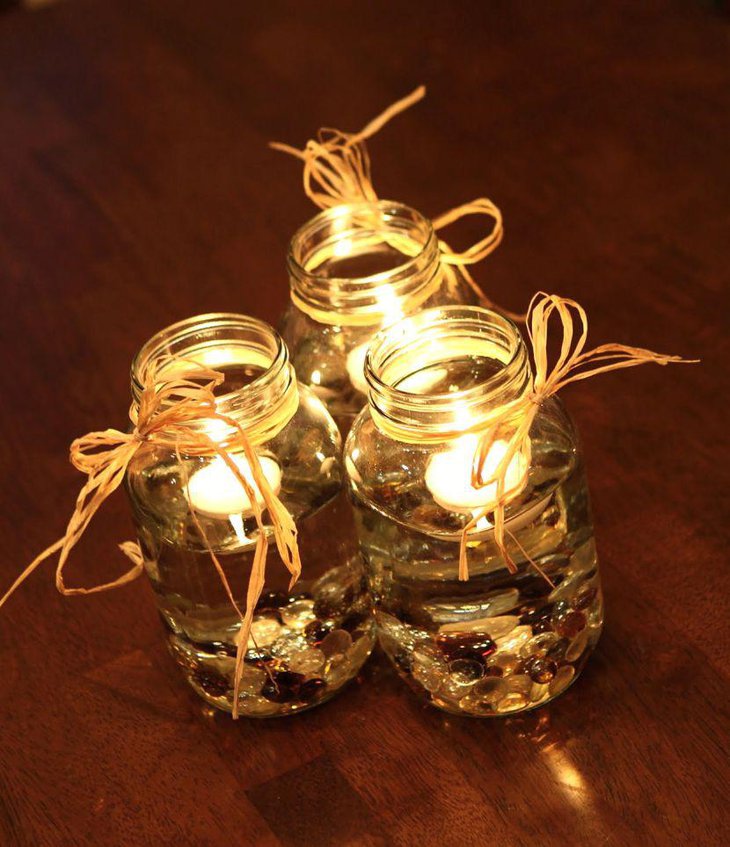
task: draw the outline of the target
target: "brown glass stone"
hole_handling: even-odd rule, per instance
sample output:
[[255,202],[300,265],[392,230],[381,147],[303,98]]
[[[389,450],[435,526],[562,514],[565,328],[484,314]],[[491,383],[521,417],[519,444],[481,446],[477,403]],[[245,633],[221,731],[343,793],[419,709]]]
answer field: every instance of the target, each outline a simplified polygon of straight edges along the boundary
[[586,623],[585,615],[581,611],[571,610],[557,617],[554,621],[554,629],[560,635],[567,638],[573,638],[585,627]]
[[558,667],[556,662],[546,657],[536,656],[525,661],[524,670],[534,682],[541,684],[549,683],[555,676]]

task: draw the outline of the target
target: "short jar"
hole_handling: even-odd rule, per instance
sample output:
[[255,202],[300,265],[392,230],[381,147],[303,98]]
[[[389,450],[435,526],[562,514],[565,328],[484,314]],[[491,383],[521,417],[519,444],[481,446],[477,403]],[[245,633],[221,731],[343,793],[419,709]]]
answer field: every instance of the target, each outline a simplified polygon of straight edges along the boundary
[[340,205],[321,212],[297,231],[290,242],[287,262],[292,301],[282,317],[281,332],[290,350],[298,379],[313,388],[345,432],[366,402],[364,362],[368,344],[378,330],[423,308],[443,304],[474,304],[475,294],[457,270],[443,262],[440,244],[431,221],[414,209],[394,201]]
[[474,488],[470,483],[480,424],[532,388],[532,373],[526,347],[516,326],[503,316],[483,308],[454,306],[427,310],[382,331],[372,344],[365,365],[370,404],[355,420],[344,448],[360,543],[375,608],[380,642],[388,657],[412,688],[439,708],[460,715],[487,716],[513,714],[546,704],[573,683],[598,639],[602,628],[602,599],[586,479],[577,432],[561,402],[553,397],[542,405],[532,425],[524,485],[505,508],[506,539],[517,570],[511,573],[494,539],[493,513],[482,517],[467,535],[468,580],[459,580],[459,552],[463,530],[494,497],[494,487]]
[[[243,428],[263,433],[255,446],[265,477],[297,524],[303,578],[290,589],[289,576],[273,542],[269,545],[265,587],[254,613],[237,708],[242,716],[288,715],[325,701],[356,675],[372,649],[374,638],[371,609],[343,480],[338,429],[323,405],[306,386],[298,386],[282,339],[267,324],[249,317],[232,314],[209,314],[182,321],[158,333],[143,346],[132,365],[132,402],[139,403],[143,373],[157,361],[169,361],[169,356],[221,372],[225,379],[216,391],[217,410]],[[213,563],[208,546],[216,554],[240,609],[245,608],[247,587],[259,529],[242,488],[220,456],[182,455],[173,441],[142,444],[129,466],[126,482],[146,571],[153,588],[171,652],[193,689],[211,705],[232,711],[236,639],[241,623]],[[227,425],[219,420],[190,422],[221,444],[228,438]],[[271,534],[270,516],[264,513],[267,532]]]

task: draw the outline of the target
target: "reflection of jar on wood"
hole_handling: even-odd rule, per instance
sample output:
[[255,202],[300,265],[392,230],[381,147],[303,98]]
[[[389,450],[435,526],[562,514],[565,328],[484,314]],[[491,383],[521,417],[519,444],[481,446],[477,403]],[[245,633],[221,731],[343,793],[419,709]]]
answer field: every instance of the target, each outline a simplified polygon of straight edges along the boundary
[[[306,387],[297,386],[283,341],[264,323],[244,316],[217,314],[182,321],[153,337],[140,351],[133,366],[132,391],[137,402],[141,388],[139,374],[157,358],[172,356],[222,372],[226,379],[216,392],[218,411],[249,431],[263,432],[254,444],[265,479],[296,522],[304,577],[292,587],[272,537],[269,547],[265,589],[256,607],[244,667],[238,706],[241,715],[269,716],[294,712],[326,700],[358,672],[373,646],[370,610],[349,507],[343,493],[339,435],[329,414]],[[157,442],[139,448],[127,470],[127,483],[145,563],[168,634],[171,650],[193,688],[210,703],[230,712],[240,618],[228,597],[206,546],[215,551],[239,607],[243,609],[259,530],[253,515],[251,492],[263,504],[254,485],[248,493],[221,456],[180,454],[172,438],[168,444]],[[190,421],[190,427],[203,427],[212,440],[224,444],[232,432],[222,420]],[[228,454],[250,487],[253,482],[251,468],[244,453]]]

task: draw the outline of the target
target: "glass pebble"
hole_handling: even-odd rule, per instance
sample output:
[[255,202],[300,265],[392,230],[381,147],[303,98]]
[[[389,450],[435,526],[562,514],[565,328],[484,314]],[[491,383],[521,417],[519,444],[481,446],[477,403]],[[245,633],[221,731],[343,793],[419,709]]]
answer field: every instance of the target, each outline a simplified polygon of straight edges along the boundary
[[242,675],[239,689],[239,693],[243,695],[252,694],[256,695],[260,694],[264,682],[268,677],[263,669],[251,666],[244,666],[244,670]]
[[437,637],[437,643],[441,651],[449,660],[468,659],[482,662],[496,650],[496,643],[486,635],[479,633],[456,634],[448,633],[440,633]]
[[589,632],[586,630],[582,630],[572,642],[566,651],[565,655],[565,659],[570,662],[577,661],[584,652],[588,644],[589,638]]
[[520,667],[522,663],[522,659],[515,653],[505,652],[499,651],[491,657],[488,662],[488,670],[499,669],[500,673],[497,675],[507,676],[517,671]]
[[320,649],[312,648],[292,653],[288,658],[287,664],[290,670],[305,676],[310,676],[319,673],[325,665],[325,655]]
[[575,670],[572,665],[565,665],[559,668],[555,676],[549,685],[549,692],[552,697],[556,696],[565,690],[571,682],[575,674]]
[[305,681],[300,687],[298,693],[299,699],[303,702],[308,703],[322,695],[327,687],[327,684],[324,679],[318,677]]
[[449,675],[457,682],[463,685],[468,685],[477,681],[486,673],[483,665],[476,661],[468,659],[456,659],[450,663],[448,667]]
[[314,601],[307,599],[301,599],[295,601],[287,606],[280,609],[281,618],[284,624],[293,629],[303,629],[316,618],[313,609]]
[[193,682],[207,694],[212,697],[218,697],[225,696],[231,688],[231,684],[227,678],[210,669],[202,668],[195,671],[192,676]]
[[553,618],[554,629],[559,635],[573,639],[586,625],[586,619],[584,614],[580,611],[572,610]]
[[414,661],[412,669],[412,675],[414,679],[429,691],[434,692],[438,690],[441,685],[444,678],[444,673],[440,672],[437,666],[429,664],[422,664]]
[[532,685],[532,680],[527,674],[513,674],[502,680],[502,684],[503,690],[507,693],[519,693],[526,697],[528,695]]
[[497,642],[498,652],[503,651],[509,653],[518,653],[523,645],[533,636],[532,627],[525,625],[519,625],[505,638],[501,639]]
[[354,666],[359,668],[367,659],[372,650],[373,644],[371,637],[363,636],[353,642],[347,653],[347,660]]
[[272,673],[272,677],[267,677],[262,686],[261,693],[263,697],[273,702],[280,703],[290,702],[296,698],[298,689],[304,679],[302,675],[289,671],[280,671]]
[[528,700],[526,694],[515,691],[507,694],[496,703],[496,711],[499,713],[507,713],[521,709],[528,705]]
[[352,644],[352,639],[349,633],[344,630],[339,629],[335,629],[324,638],[319,645],[319,649],[329,658],[337,654],[345,654]]
[[334,624],[328,621],[322,621],[315,619],[307,624],[304,631],[307,637],[316,644],[322,641],[334,628]]
[[285,634],[271,645],[267,648],[273,657],[286,660],[292,653],[304,651],[310,647],[308,640],[300,633],[289,631],[284,631]]
[[561,638],[549,648],[546,654],[548,658],[558,662],[562,661],[565,657],[565,653],[570,643],[569,639]]
[[249,649],[258,647],[267,646],[273,643],[280,635],[282,628],[281,624],[275,618],[267,617],[263,617],[253,621],[251,625],[250,635],[248,647]]
[[557,671],[557,663],[542,656],[534,656],[526,660],[524,669],[533,681],[540,684],[545,684],[550,682],[554,677]]
[[530,690],[529,700],[534,704],[546,699],[549,695],[549,684],[546,683],[542,684],[534,682]]
[[501,615],[501,616],[482,618],[451,624],[441,625],[439,632],[446,635],[453,634],[468,633],[481,634],[494,641],[504,637],[514,630],[520,620],[519,616],[511,615]]
[[559,641],[559,636],[553,632],[547,632],[538,634],[523,644],[520,650],[520,654],[524,659],[533,656],[544,656],[552,646]]
[[570,567],[573,572],[586,574],[595,568],[597,559],[596,547],[594,539],[591,539],[575,550],[570,560]]
[[580,611],[587,609],[594,601],[598,593],[598,588],[594,585],[587,584],[583,586],[577,593],[572,603],[573,608]]

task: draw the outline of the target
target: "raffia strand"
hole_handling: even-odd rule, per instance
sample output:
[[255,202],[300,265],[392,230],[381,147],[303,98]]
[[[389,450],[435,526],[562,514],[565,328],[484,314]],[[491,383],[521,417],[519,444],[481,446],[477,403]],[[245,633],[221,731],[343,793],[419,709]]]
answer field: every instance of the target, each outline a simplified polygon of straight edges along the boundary
[[[223,568],[191,503],[189,507],[195,524],[233,607],[240,619],[234,680],[233,717],[238,718],[238,696],[245,655],[255,608],[264,586],[268,541],[264,512],[268,512],[279,554],[294,584],[301,573],[296,524],[286,508],[273,491],[261,468],[260,462],[252,443],[252,433],[248,433],[233,419],[217,411],[214,389],[224,381],[224,374],[194,363],[190,367],[182,358],[166,357],[147,367],[142,376],[143,387],[138,405],[130,408],[131,434],[112,429],[91,433],[74,440],[70,449],[70,460],[75,467],[87,476],[63,537],[40,553],[21,573],[0,600],[0,608],[40,564],[57,553],[56,586],[62,595],[90,594],[117,588],[134,580],[143,571],[143,555],[137,543],[129,541],[118,545],[133,566],[115,580],[91,587],[67,587],[63,575],[70,554],[98,510],[123,481],[129,465],[142,445],[157,442],[169,445],[172,438],[179,463],[186,475],[181,454],[219,456],[236,477],[246,493],[259,530],[248,584],[245,612],[237,603]],[[232,428],[234,435],[225,446],[215,441],[205,431],[189,426],[206,420],[220,420]],[[242,449],[252,472],[254,486],[248,481],[229,454],[234,449]],[[177,375],[166,380],[163,373],[175,370]],[[254,485],[260,494],[263,506],[259,501]]]
[[[302,150],[282,142],[270,142],[270,148],[292,155],[303,162],[303,186],[306,196],[322,210],[345,204],[377,203],[379,199],[372,182],[371,162],[366,142],[393,118],[424,98],[426,91],[425,86],[420,86],[407,96],[393,103],[358,132],[348,133],[332,128],[320,128],[315,139],[310,139]],[[484,215],[491,221],[491,227],[486,236],[461,252],[455,251],[444,241],[439,239],[442,266],[445,274],[452,282],[458,272],[483,306],[497,308],[512,317],[523,321],[524,316],[508,312],[496,306],[484,293],[466,266],[482,261],[500,245],[504,234],[502,214],[496,205],[487,198],[478,198],[454,208],[435,218],[433,222],[434,229],[438,231],[464,217],[471,215]],[[412,242],[384,232],[383,240],[407,255],[412,254]]]
[[[469,575],[467,554],[468,534],[478,521],[493,511],[495,542],[510,571],[515,572],[517,567],[508,549],[507,540],[508,535],[531,564],[539,570],[516,539],[505,527],[505,510],[523,491],[527,483],[531,454],[529,432],[541,405],[567,385],[603,373],[650,363],[664,366],[671,363],[692,363],[697,361],[671,355],[660,354],[646,349],[618,344],[605,344],[587,351],[588,319],[584,308],[574,300],[539,292],[532,298],[528,311],[527,330],[534,359],[534,376],[531,389],[490,416],[488,425],[478,424],[470,431],[480,434],[480,438],[474,459],[471,482],[475,489],[496,484],[496,501],[476,512],[462,531],[459,561],[459,579],[466,580]],[[505,437],[509,433],[506,452],[492,474],[485,477],[484,467],[490,448],[496,439]],[[561,328],[560,350],[557,360],[551,366],[548,355],[549,322],[553,314],[559,319]],[[523,454],[525,471],[522,479],[507,492],[507,477],[510,464],[518,454]]]

